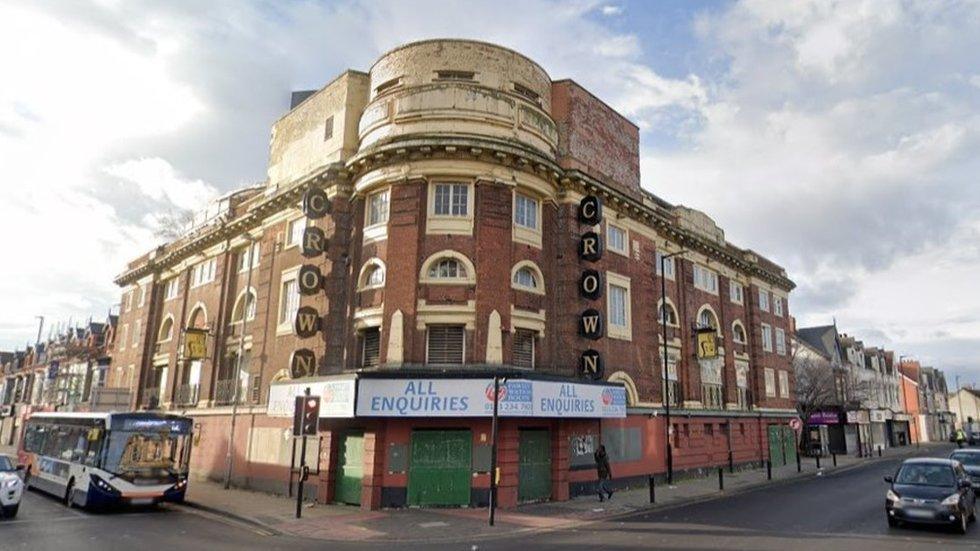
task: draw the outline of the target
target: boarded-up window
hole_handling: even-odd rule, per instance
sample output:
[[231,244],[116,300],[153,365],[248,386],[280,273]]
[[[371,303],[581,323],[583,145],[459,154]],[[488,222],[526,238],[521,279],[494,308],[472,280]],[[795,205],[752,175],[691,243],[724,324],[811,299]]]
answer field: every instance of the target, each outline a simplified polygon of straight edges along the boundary
[[534,364],[535,341],[536,333],[533,331],[525,329],[517,329],[513,335],[513,364],[518,367],[533,368]]
[[464,356],[464,327],[460,325],[430,325],[428,329],[427,356],[427,364],[462,364]]
[[362,367],[374,367],[379,365],[380,349],[380,328],[369,328],[364,330],[362,336],[363,342]]

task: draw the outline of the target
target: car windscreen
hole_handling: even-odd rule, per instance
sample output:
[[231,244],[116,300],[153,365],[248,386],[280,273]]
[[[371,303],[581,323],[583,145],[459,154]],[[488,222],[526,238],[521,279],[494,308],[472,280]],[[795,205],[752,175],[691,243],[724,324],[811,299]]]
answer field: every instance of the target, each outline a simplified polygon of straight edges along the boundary
[[927,486],[952,487],[955,482],[952,469],[946,465],[916,464],[905,464],[901,468],[895,480],[895,484],[901,484]]
[[0,472],[7,472],[16,470],[14,466],[10,460],[7,456],[0,456]]
[[104,470],[128,480],[146,484],[165,483],[174,480],[176,475],[185,474],[187,470],[188,447],[190,443],[189,435],[175,434],[168,431],[153,432],[135,431],[112,431],[109,436],[109,441],[103,465]]
[[980,466],[980,453],[955,453],[951,455],[951,459],[958,461],[965,466]]

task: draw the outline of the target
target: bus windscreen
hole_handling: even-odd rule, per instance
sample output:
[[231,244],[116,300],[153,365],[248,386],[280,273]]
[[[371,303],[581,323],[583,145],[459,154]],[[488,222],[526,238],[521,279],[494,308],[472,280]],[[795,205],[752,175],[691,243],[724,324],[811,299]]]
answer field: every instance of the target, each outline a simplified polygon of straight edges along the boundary
[[109,433],[108,446],[102,468],[114,475],[139,485],[145,485],[168,483],[187,473],[188,446],[191,438],[186,434],[173,433],[167,430],[152,432],[143,430],[138,431],[114,430]]

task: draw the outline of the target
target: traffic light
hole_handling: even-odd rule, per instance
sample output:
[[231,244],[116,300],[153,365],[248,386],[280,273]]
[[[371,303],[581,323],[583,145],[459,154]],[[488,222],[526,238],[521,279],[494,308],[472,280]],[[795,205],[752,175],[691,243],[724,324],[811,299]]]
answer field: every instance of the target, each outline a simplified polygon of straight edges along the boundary
[[320,397],[316,396],[297,396],[295,400],[294,421],[293,432],[294,436],[308,436],[317,434],[320,403]]

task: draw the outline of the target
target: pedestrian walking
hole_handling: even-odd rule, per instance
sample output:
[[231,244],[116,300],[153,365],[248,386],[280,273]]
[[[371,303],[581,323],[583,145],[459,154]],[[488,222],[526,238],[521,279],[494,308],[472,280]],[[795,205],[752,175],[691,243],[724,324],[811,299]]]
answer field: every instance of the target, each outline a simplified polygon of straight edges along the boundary
[[955,434],[955,438],[958,448],[963,448],[965,444],[966,440],[966,436],[965,432],[961,429],[957,429]]
[[600,444],[600,446],[594,454],[598,478],[596,490],[600,503],[606,499],[611,499],[613,492],[609,485],[609,480],[611,480],[611,470],[607,453],[604,446]]

